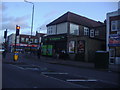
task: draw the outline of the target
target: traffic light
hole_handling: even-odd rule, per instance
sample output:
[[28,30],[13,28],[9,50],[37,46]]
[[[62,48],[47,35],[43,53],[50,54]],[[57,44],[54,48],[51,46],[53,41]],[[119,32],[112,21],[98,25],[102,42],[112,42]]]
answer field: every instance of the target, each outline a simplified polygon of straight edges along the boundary
[[8,30],[4,31],[4,37],[6,40],[7,36],[7,31]]
[[20,26],[16,25],[16,36],[20,35],[19,34],[20,28]]

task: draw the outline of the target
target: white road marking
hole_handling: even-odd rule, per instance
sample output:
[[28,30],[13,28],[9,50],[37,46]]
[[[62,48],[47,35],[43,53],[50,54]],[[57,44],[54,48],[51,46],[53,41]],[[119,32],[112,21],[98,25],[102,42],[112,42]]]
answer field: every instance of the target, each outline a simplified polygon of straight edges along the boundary
[[85,82],[90,81],[88,82],[98,81],[95,79],[86,79],[88,80],[82,79],[68,79],[65,81],[74,82]]
[[48,76],[44,74],[41,74],[44,76],[48,78],[51,78],[57,80],[61,82],[68,83],[68,84],[77,86],[81,88],[88,88],[90,87],[86,86],[76,84],[69,82],[67,82],[63,80],[49,76]]
[[26,69],[30,70],[39,71],[39,69],[37,68],[24,68],[24,69],[28,70]]
[[39,71],[39,69],[37,68],[28,68],[26,67],[24,68],[20,66],[9,64],[11,65],[23,70],[35,70]]
[[65,73],[57,72],[41,72],[41,74],[67,74],[69,73]]
[[10,64],[12,66],[16,67],[20,69],[25,70],[25,68],[17,66],[18,65],[14,65]]

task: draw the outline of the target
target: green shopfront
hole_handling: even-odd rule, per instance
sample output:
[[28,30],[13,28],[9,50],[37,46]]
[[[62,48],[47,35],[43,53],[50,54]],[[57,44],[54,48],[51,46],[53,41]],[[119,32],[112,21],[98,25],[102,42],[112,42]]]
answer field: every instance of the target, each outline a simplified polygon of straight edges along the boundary
[[55,53],[59,53],[63,51],[67,51],[67,35],[65,34],[62,34],[58,35],[51,35],[43,37],[42,42],[43,43],[42,46],[42,55],[51,56],[55,55],[53,54]]

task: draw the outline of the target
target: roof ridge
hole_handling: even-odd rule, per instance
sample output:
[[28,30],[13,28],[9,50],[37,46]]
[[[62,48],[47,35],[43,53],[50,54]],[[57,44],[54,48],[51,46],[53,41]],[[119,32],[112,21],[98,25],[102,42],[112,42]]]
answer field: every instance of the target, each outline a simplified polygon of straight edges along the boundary
[[86,26],[91,27],[102,26],[100,25],[105,24],[99,21],[96,21],[92,19],[90,19],[84,16],[79,15],[75,13],[69,11],[67,12],[61,16],[54,20],[48,24],[47,25],[47,26],[52,25],[53,25],[65,22],[70,22],[83,25]]
[[79,16],[92,21],[99,23],[99,22],[103,23],[104,22],[94,20],[81,15],[79,15],[75,13],[69,11],[67,12],[78,16]]

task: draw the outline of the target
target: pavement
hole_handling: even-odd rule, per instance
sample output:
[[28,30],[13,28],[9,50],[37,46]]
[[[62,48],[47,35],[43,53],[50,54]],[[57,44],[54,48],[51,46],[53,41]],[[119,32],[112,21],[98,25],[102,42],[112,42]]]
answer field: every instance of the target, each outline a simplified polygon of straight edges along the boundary
[[51,57],[41,56],[41,59],[38,59],[36,55],[32,55],[26,54],[22,56],[25,57],[29,59],[30,59],[34,58],[32,59],[37,60],[44,62],[52,64],[57,64],[70,66],[82,68],[94,69],[100,71],[114,72],[119,73],[120,71],[120,64],[109,64],[108,69],[99,69],[95,68],[95,64],[93,63],[88,62],[84,62],[71,60],[66,59],[68,60],[59,59]]

